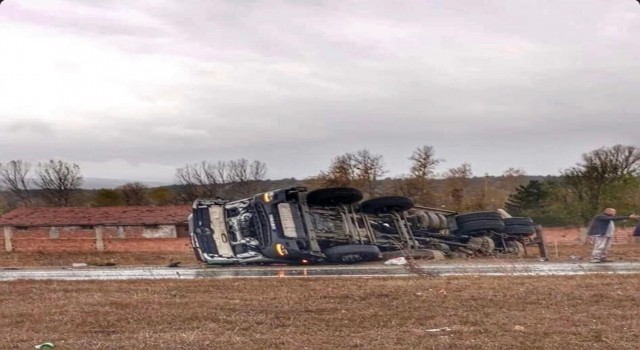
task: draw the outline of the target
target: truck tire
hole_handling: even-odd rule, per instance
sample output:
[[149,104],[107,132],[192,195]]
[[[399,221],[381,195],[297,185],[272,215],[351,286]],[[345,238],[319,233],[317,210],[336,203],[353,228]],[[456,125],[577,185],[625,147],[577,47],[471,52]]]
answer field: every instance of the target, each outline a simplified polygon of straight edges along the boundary
[[505,224],[505,226],[518,225],[526,225],[531,226],[533,225],[533,221],[531,218],[527,217],[513,217],[509,218],[504,218],[503,220]]
[[307,194],[306,199],[307,204],[311,206],[319,206],[323,207],[343,205],[349,205],[362,200],[363,196],[362,192],[358,189],[347,187],[337,187],[333,188],[323,188],[312,191]]
[[500,220],[487,220],[480,220],[470,221],[463,224],[458,224],[457,234],[467,234],[477,232],[485,231],[489,231],[502,232],[505,228],[504,223]]
[[361,211],[367,214],[374,214],[386,213],[395,211],[398,212],[402,212],[411,209],[414,205],[413,201],[409,198],[401,196],[384,196],[386,197],[381,197],[370,199],[361,203],[360,207]]
[[505,249],[506,253],[514,255],[517,257],[524,257],[525,253],[525,249],[524,245],[520,242],[516,241],[507,241],[505,244]]
[[467,243],[469,248],[483,255],[488,255],[492,254],[495,248],[495,243],[491,237],[487,236],[479,236],[477,237],[471,237]]
[[508,235],[519,236],[526,236],[535,233],[535,229],[533,225],[509,225],[504,227],[504,229],[503,233]]
[[329,262],[347,264],[378,260],[382,258],[381,250],[376,246],[372,245],[362,245],[353,244],[349,245],[343,245],[331,247],[324,250],[324,254],[326,255]]

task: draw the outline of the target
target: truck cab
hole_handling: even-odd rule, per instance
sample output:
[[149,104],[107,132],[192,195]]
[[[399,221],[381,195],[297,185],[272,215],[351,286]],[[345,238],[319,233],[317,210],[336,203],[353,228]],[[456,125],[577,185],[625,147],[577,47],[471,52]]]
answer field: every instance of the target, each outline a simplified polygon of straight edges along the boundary
[[250,263],[310,263],[322,261],[325,257],[320,248],[314,231],[311,227],[306,204],[301,198],[301,194],[307,190],[303,186],[260,193],[245,199],[234,201],[227,201],[219,199],[195,199],[189,221],[191,241],[197,259],[210,265],[220,265]]

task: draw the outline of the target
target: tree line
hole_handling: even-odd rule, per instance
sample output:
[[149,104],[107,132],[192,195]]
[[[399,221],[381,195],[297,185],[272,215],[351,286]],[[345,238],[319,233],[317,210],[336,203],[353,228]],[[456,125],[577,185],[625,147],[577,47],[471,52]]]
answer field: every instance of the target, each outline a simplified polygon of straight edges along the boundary
[[637,146],[621,145],[616,145],[612,147],[603,147],[584,154],[576,165],[561,171],[560,176],[542,181],[536,180],[518,186],[510,196],[505,204],[506,209],[518,214],[530,216],[536,218],[541,222],[549,224],[582,225],[587,225],[595,213],[599,212],[605,207],[616,207],[620,213],[638,213],[640,205],[640,150]]
[[236,160],[211,162],[207,161],[187,165],[177,169],[174,178],[174,185],[151,188],[140,182],[130,182],[113,189],[104,188],[96,190],[81,190],[84,180],[79,165],[61,160],[51,160],[34,166],[29,162],[22,160],[13,160],[0,164],[0,213],[17,207],[48,206],[81,206],[164,205],[187,204],[199,197],[214,197],[238,199],[266,189],[263,183],[267,173],[266,164],[260,161],[250,161],[243,158]]
[[436,156],[435,148],[423,144],[407,156],[411,164],[406,174],[390,178],[382,155],[363,149],[338,155],[331,160],[326,170],[305,179],[267,180],[267,163],[256,160],[241,159],[222,161],[204,161],[184,165],[174,172],[174,185],[150,188],[139,182],[131,182],[113,189],[82,190],[83,178],[79,165],[59,160],[53,160],[35,165],[23,160],[13,160],[0,164],[0,183],[2,190],[0,210],[5,211],[21,206],[96,206],[189,204],[197,197],[239,199],[277,187],[304,185],[311,189],[322,187],[350,186],[362,190],[366,198],[385,195],[404,195],[423,205],[461,212],[506,208],[511,214],[531,217],[541,224],[554,225],[584,225],[604,206],[614,206],[621,212],[635,212],[640,201],[640,150],[637,146],[621,145],[599,148],[583,154],[580,162],[562,171],[556,176],[537,177],[529,176],[521,169],[506,168],[500,176],[475,175],[469,163],[458,164],[439,173],[437,169],[445,160]]

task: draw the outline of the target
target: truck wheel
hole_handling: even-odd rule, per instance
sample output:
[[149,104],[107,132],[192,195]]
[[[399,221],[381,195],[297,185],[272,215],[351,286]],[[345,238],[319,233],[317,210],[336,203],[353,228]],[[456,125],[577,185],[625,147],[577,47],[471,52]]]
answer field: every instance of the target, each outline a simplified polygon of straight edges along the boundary
[[523,244],[521,242],[515,241],[508,241],[505,243],[506,253],[508,253],[514,255],[518,257],[524,257],[525,252],[525,248]]
[[471,237],[467,243],[469,248],[484,255],[488,255],[492,254],[495,248],[495,243],[491,237],[485,236],[481,236],[477,237]]
[[505,226],[518,225],[524,225],[531,226],[533,225],[533,221],[531,218],[527,217],[510,217],[512,218],[507,218],[503,219]]
[[324,252],[329,262],[347,264],[378,260],[382,258],[381,250],[376,246],[372,245],[362,245],[352,244],[350,245],[343,245],[331,247],[324,250]]
[[307,204],[311,206],[323,206],[321,207],[344,205],[349,205],[362,200],[363,196],[362,192],[358,189],[347,187],[337,187],[333,188],[323,188],[312,191],[307,194],[306,199]]
[[457,234],[465,234],[482,231],[490,231],[501,232],[505,229],[504,223],[500,220],[478,220],[474,221],[470,221],[463,224],[458,224]]
[[374,214],[386,213],[395,211],[400,212],[405,211],[411,209],[414,205],[413,201],[409,198],[401,196],[384,196],[386,197],[381,197],[370,199],[361,203],[360,207],[361,211],[367,214]]
[[522,236],[522,235],[526,236],[535,233],[535,229],[533,225],[529,224],[531,225],[513,225],[505,226],[504,229],[503,233],[508,234],[506,235]]

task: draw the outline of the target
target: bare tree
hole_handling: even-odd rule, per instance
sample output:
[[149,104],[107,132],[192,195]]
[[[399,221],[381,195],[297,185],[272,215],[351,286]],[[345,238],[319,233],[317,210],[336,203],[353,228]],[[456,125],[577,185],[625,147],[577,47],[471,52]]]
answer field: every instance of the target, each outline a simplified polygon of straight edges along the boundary
[[347,154],[340,155],[334,158],[331,162],[329,168],[326,172],[321,172],[318,176],[321,182],[322,186],[336,187],[343,186],[353,186],[356,176],[355,156],[351,153],[345,153]]
[[175,179],[177,184],[183,186],[182,196],[185,201],[189,202],[199,197],[214,197],[218,196],[220,184],[225,182],[226,174],[226,162],[211,163],[203,160],[202,162],[193,164],[188,164],[183,167],[176,170]]
[[216,175],[214,177],[215,181],[222,184],[229,182],[229,174],[228,163],[224,161],[217,161],[215,165],[214,167],[213,165],[213,170]]
[[204,161],[194,164],[187,164],[185,167],[177,169],[175,179],[177,184],[183,186],[181,195],[185,201],[191,201],[199,197],[223,197],[238,198],[250,195],[256,190],[256,183],[266,178],[267,167],[265,163],[258,161],[249,162],[247,159],[242,158],[237,160],[225,161],[218,161],[215,163]]
[[259,161],[256,160],[251,163],[250,168],[250,178],[255,181],[263,180],[266,178],[267,172],[267,168],[266,163]]
[[258,161],[249,162],[247,159],[241,158],[242,159],[232,160],[228,162],[230,188],[234,197],[246,197],[251,195],[258,191],[258,182],[265,179],[267,170],[266,164],[262,162]]
[[386,172],[384,168],[383,156],[378,154],[373,154],[368,150],[364,149],[356,152],[354,158],[354,162],[357,173],[356,174],[356,178],[360,186],[370,198],[377,195],[376,184]]
[[435,157],[435,152],[432,146],[425,145],[415,149],[409,158],[412,162],[410,169],[410,173],[409,177],[404,178],[401,184],[401,193],[413,198],[417,202],[431,205],[435,204],[432,191],[432,182],[435,175],[435,167],[444,160]]
[[512,178],[516,178],[525,177],[526,175],[526,171],[520,168],[515,168],[511,167],[503,171],[502,175],[503,177]]
[[123,201],[125,205],[136,206],[146,205],[149,201],[147,195],[149,187],[139,182],[131,182],[118,187],[117,189],[121,195]]
[[409,158],[412,162],[410,172],[413,177],[420,178],[424,179],[433,177],[435,174],[435,169],[437,165],[444,161],[443,160],[435,157],[435,152],[432,146],[425,145],[416,149]]
[[352,186],[360,189],[370,197],[377,195],[376,184],[386,172],[384,168],[383,158],[381,155],[373,154],[368,150],[364,149],[353,153],[347,153],[338,156],[333,159],[327,171],[319,174],[318,178],[323,186]]
[[229,174],[230,178],[230,182],[241,183],[245,183],[243,182],[249,181],[249,162],[247,159],[241,158],[242,159],[232,160],[228,162]]
[[16,198],[18,202],[26,206],[30,206],[32,202],[28,184],[30,180],[26,179],[31,168],[31,164],[22,160],[12,160],[4,165],[0,164],[0,180],[6,187],[9,192]]
[[468,186],[470,178],[473,174],[471,169],[471,165],[467,163],[464,163],[457,167],[448,169],[444,176],[448,194],[450,205],[452,209],[460,211],[465,209],[465,198],[466,194],[465,192]]
[[57,206],[68,206],[73,195],[80,187],[83,182],[83,178],[80,173],[80,167],[76,164],[67,163],[61,160],[50,160],[48,163],[38,163],[37,178],[35,181],[36,186],[42,190],[46,200],[51,204]]
[[184,167],[176,169],[175,173],[174,178],[176,185],[180,186],[180,191],[179,196],[186,202],[193,201],[194,199],[199,197],[200,190],[198,185],[193,175],[192,169],[192,165],[187,164]]

